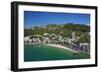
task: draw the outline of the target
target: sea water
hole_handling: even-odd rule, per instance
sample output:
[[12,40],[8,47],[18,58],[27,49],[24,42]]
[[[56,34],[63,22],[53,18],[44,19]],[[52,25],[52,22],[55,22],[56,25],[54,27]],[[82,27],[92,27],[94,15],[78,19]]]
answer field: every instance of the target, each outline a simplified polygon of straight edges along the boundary
[[76,53],[62,48],[52,47],[53,46],[43,45],[44,44],[40,45],[40,44],[34,45],[30,44],[32,45],[28,44],[26,45],[25,43],[24,48],[24,60],[25,62],[34,61],[41,61],[56,60],[71,60],[84,59],[88,59],[91,57],[85,53],[79,52],[81,53]]

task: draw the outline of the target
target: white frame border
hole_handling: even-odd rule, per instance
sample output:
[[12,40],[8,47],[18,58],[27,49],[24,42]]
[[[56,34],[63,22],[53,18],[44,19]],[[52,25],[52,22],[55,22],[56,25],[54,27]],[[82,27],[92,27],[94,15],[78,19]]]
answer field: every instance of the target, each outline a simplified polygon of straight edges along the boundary
[[[19,37],[18,42],[19,40],[18,45],[19,45],[18,48],[18,68],[34,68],[38,67],[37,68],[41,67],[45,67],[60,66],[69,66],[78,65],[91,64],[95,64],[95,19],[94,21],[95,15],[95,10],[93,9],[89,9],[73,8],[66,8],[68,7],[64,8],[60,7],[56,7],[40,6],[31,6],[19,5],[18,8],[18,22],[19,20],[18,25],[18,36],[19,34],[18,39]],[[24,15],[24,10],[31,11],[42,11],[49,12],[47,11],[52,12],[57,12],[72,13],[84,13],[88,14],[87,13],[91,14],[91,20],[90,24],[91,30],[90,28],[91,34],[90,32],[91,36],[91,46],[93,49],[92,48],[90,52],[91,54],[91,59],[84,59],[78,60],[74,60],[74,63],[73,60],[67,60],[51,61],[45,61],[29,62],[24,62],[24,58],[23,54],[24,56],[24,50],[23,52],[24,48],[24,41],[23,43],[24,39],[23,41],[24,37],[24,17],[23,19]]]

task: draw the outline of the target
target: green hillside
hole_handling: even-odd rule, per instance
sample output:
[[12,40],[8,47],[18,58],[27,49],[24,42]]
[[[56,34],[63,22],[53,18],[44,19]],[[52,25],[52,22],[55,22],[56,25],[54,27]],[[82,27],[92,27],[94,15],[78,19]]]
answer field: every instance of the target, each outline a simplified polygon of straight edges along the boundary
[[69,23],[65,24],[50,24],[43,26],[37,26],[26,29],[24,29],[25,31],[24,32],[24,36],[33,35],[37,35],[37,34],[42,36],[44,33],[54,34],[64,36],[62,37],[66,37],[71,38],[71,33],[74,32],[75,32],[76,36],[77,37],[81,37],[80,40],[82,42],[89,42],[87,43],[91,42],[89,40],[90,36],[88,35],[90,31],[90,26],[85,25],[81,24],[78,24]]

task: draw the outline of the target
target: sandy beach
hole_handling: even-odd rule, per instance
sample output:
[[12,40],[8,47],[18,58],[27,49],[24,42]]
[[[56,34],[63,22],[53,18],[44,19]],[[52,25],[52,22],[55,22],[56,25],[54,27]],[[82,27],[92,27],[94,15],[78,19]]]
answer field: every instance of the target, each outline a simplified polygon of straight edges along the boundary
[[[77,51],[76,51],[64,46],[52,44],[44,44],[46,45],[55,47],[65,49],[76,53],[80,53]],[[33,45],[35,44],[33,43],[27,43]]]
[[76,53],[80,53],[79,52],[71,49],[64,46],[51,44],[45,44],[47,45],[60,48],[65,49]]

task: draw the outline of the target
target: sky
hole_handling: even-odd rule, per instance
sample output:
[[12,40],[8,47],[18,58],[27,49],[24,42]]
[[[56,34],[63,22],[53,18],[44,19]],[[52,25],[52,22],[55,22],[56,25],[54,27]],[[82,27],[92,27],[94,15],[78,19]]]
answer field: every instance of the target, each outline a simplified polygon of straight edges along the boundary
[[27,27],[36,26],[50,24],[64,24],[69,23],[80,24],[89,25],[90,23],[90,14],[76,13],[65,13],[51,12],[43,12],[29,11],[24,11],[24,26]]

